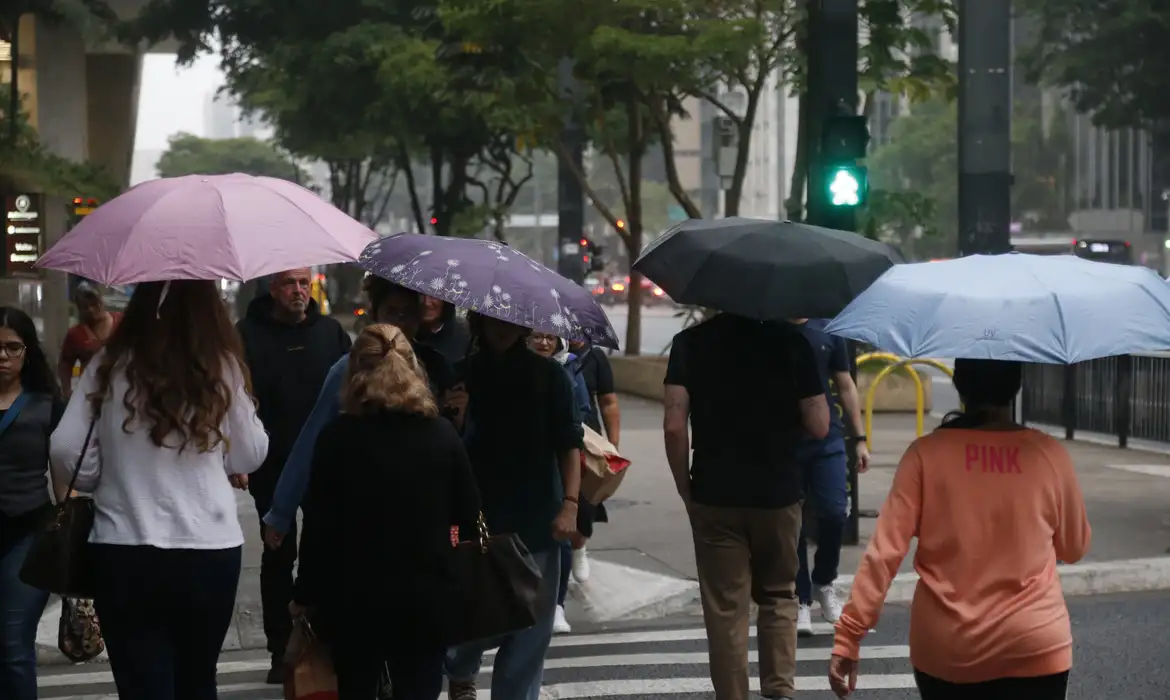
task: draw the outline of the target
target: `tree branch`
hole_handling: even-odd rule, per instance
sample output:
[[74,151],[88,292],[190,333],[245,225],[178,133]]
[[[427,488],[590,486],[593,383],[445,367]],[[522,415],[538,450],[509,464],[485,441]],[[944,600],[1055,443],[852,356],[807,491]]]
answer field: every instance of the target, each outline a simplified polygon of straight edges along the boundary
[[628,244],[629,238],[628,233],[617,225],[620,218],[605,204],[596,191],[590,184],[587,177],[581,168],[577,166],[564,144],[559,140],[554,140],[552,144],[559,158],[567,164],[574,177],[596,210],[618,234],[621,239]]
[[689,218],[695,219],[702,218],[702,212],[682,186],[681,179],[677,166],[672,131],[669,118],[659,101],[653,100],[649,106],[652,117],[655,123],[661,145],[669,189],[673,197],[684,210]]

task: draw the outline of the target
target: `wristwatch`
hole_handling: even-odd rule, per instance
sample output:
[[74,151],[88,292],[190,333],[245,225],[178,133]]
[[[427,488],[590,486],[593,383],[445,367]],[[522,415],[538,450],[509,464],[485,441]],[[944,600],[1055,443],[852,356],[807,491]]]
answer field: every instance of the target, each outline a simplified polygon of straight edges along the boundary
[[850,438],[854,443],[865,442],[867,441],[867,436],[863,434],[861,435],[854,436]]

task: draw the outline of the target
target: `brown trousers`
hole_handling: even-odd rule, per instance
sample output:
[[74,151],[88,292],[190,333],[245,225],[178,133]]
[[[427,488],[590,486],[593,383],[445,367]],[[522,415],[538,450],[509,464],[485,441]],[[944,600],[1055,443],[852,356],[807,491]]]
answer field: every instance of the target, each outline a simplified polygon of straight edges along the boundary
[[797,547],[801,526],[801,507],[800,503],[781,509],[719,508],[692,504],[690,514],[694,539],[701,599],[708,642],[710,669],[716,700],[749,700],[749,643],[750,605],[753,600],[758,607],[757,626],[761,696],[772,698],[795,698],[795,687],[798,602],[794,590],[799,565]]

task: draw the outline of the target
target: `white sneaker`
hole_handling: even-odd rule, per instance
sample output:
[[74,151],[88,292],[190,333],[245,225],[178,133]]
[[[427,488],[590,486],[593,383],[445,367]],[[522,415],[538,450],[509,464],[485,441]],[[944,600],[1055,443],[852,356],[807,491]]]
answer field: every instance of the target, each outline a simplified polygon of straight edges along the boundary
[[586,548],[572,550],[572,564],[571,569],[573,577],[578,583],[583,583],[588,580],[590,573],[590,566]]
[[571,627],[567,621],[564,609],[562,606],[557,606],[555,613],[553,628],[554,634],[567,634],[571,632]]
[[798,637],[810,637],[814,635],[811,619],[811,605],[800,604],[798,613],[797,628]]
[[842,605],[838,599],[833,585],[820,586],[816,593],[816,598],[820,605],[821,609],[821,614],[825,621],[834,624],[838,621],[842,613]]

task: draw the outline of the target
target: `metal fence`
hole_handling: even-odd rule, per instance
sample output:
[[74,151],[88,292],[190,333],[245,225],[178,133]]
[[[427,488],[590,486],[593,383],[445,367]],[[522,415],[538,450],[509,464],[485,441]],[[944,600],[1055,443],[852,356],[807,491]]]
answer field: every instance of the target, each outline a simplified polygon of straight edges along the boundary
[[1064,427],[1066,439],[1073,439],[1078,431],[1116,435],[1119,447],[1127,447],[1130,439],[1170,444],[1170,353],[1152,353],[1106,358],[1067,366],[1033,364],[1025,365],[1021,398],[1023,422]]

